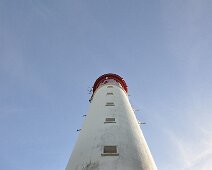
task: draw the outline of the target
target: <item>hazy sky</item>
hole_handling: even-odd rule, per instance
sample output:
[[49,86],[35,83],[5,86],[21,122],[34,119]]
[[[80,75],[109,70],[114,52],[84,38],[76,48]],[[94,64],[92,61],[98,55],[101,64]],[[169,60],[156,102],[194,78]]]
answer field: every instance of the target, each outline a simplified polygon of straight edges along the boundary
[[118,74],[125,79],[129,87],[130,100],[134,108],[139,109],[137,116],[140,120],[146,122],[142,129],[159,170],[212,170],[212,59],[212,0],[207,0],[0,0],[0,169],[5,170],[64,170],[66,166],[78,134],[75,130],[82,126],[83,119],[82,115],[87,112],[89,105],[89,98],[88,89],[101,74],[112,72]]

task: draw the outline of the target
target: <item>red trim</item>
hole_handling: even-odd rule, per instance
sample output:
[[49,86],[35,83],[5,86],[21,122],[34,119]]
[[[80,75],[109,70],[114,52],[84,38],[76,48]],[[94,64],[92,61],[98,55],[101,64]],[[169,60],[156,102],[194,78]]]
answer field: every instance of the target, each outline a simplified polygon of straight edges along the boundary
[[128,88],[126,83],[123,78],[118,75],[111,73],[107,73],[109,74],[105,74],[99,77],[95,82],[93,86],[93,94],[99,86],[100,83],[107,79],[113,79],[120,83],[123,88],[127,94],[128,92]]

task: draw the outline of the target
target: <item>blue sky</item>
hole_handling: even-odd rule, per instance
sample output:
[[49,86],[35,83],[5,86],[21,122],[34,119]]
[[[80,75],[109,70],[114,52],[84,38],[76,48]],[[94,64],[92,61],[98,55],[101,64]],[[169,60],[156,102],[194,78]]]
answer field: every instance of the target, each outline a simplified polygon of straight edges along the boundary
[[211,123],[212,117],[212,92],[211,88],[212,80],[212,33],[212,1],[208,0],[113,0],[30,0],[0,0],[0,169],[9,170],[64,170],[69,158],[78,134],[75,130],[81,127],[83,120],[82,116],[88,110],[89,104],[88,100],[90,96],[87,90],[101,74],[112,72],[118,74],[125,79],[129,87],[130,100],[134,108],[138,109],[137,118],[147,123],[142,129],[159,170],[211,170],[212,164],[212,127]]

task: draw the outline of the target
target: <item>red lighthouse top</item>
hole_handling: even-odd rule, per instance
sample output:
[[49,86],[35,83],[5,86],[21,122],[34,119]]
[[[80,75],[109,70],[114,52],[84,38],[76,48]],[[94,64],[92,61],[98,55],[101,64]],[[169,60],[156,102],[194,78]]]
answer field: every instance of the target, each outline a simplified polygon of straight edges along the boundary
[[94,93],[99,86],[109,83],[112,81],[119,84],[125,91],[127,94],[128,92],[128,88],[126,83],[123,78],[116,74],[111,73],[105,74],[99,77],[95,82],[93,86],[93,95]]

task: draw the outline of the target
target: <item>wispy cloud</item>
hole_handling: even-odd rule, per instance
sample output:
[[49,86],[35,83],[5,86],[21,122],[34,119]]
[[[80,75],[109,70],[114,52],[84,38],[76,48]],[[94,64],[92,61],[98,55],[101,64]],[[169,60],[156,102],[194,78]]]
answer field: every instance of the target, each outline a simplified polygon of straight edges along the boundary
[[34,8],[35,12],[41,16],[42,16],[43,19],[47,19],[50,14],[51,14],[51,10],[49,8],[44,2],[36,1],[31,0],[32,7]]
[[212,170],[212,135],[208,130],[203,127],[199,127],[195,126],[197,127],[193,127],[194,132],[199,136],[198,139],[193,136],[188,136],[178,135],[172,131],[167,131],[168,134],[170,138],[170,140],[175,147],[177,155],[176,154],[178,161],[179,159],[182,164],[183,170]]

